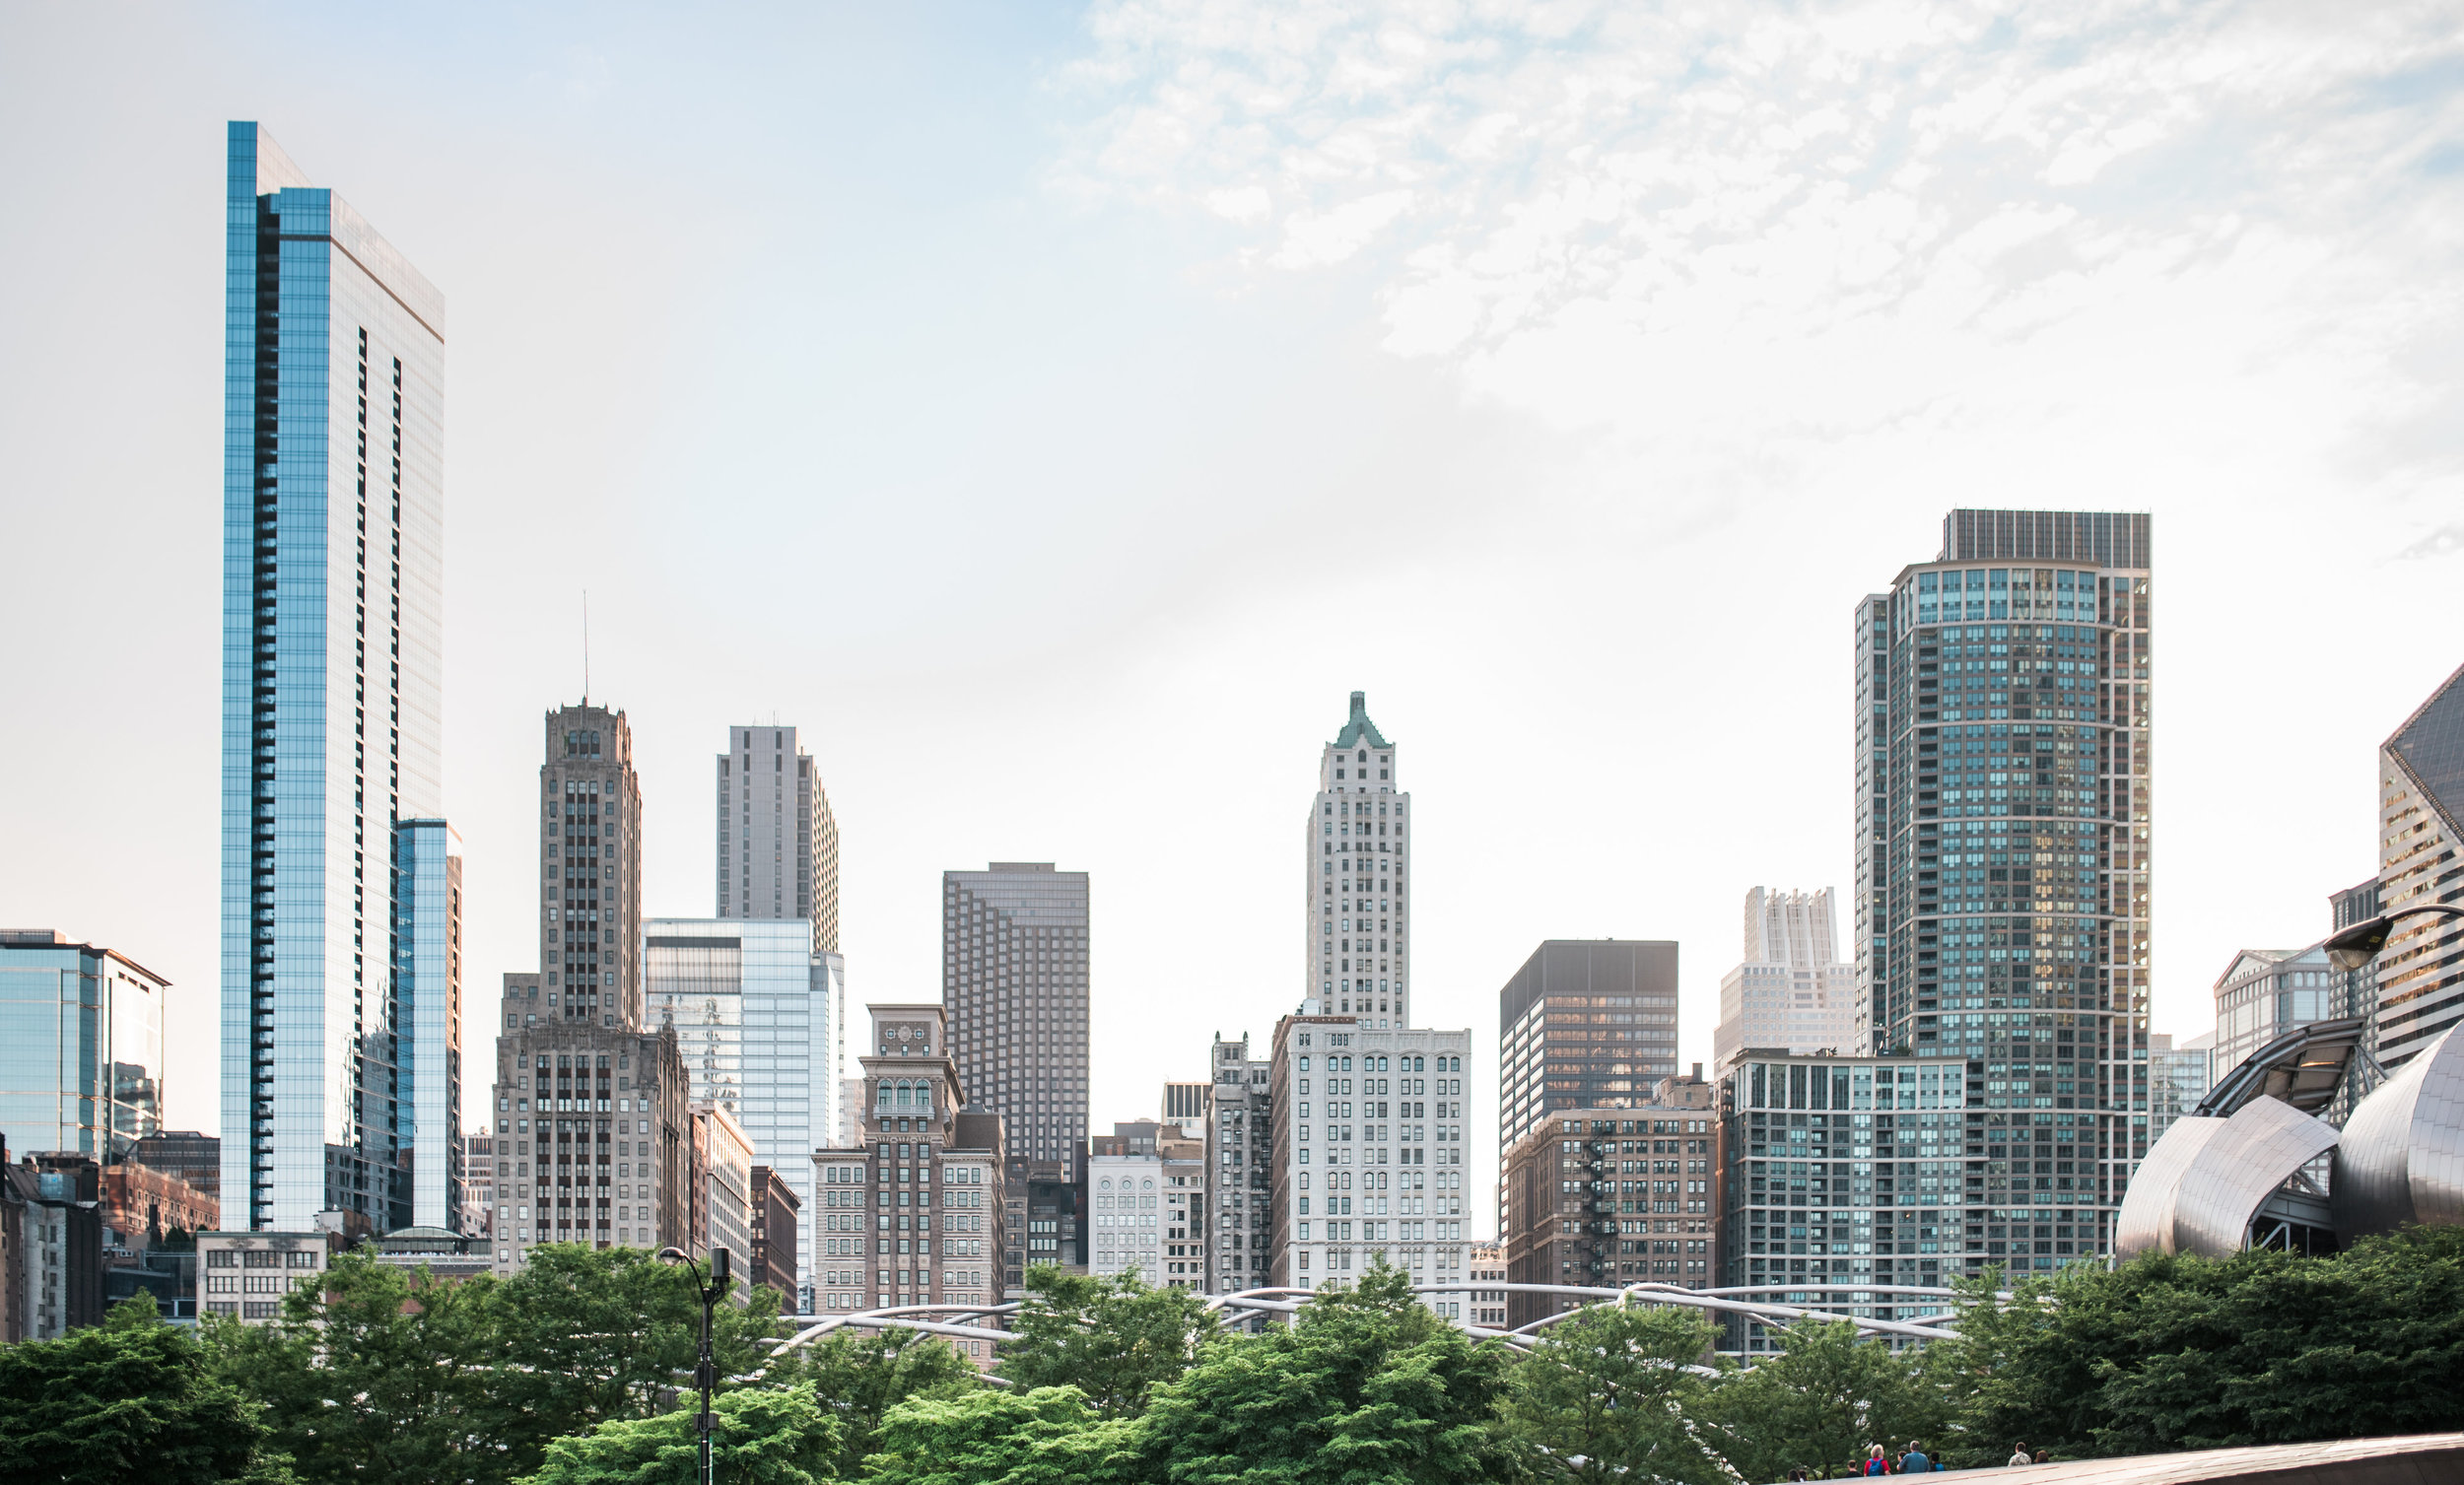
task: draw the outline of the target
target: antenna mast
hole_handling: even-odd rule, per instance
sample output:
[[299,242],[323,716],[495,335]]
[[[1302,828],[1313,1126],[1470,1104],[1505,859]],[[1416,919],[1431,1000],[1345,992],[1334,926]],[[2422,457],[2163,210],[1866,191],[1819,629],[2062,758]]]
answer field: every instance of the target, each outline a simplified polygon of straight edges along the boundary
[[587,594],[586,588],[582,592],[582,651],[583,673],[582,700],[586,706],[589,680]]

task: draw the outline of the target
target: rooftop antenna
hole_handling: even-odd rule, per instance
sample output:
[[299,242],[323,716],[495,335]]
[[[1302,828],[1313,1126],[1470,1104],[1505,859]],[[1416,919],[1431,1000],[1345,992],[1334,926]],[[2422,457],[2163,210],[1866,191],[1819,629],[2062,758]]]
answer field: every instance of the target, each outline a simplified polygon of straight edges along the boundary
[[585,587],[582,591],[582,651],[583,673],[582,700],[586,707],[589,678],[588,645],[587,592]]

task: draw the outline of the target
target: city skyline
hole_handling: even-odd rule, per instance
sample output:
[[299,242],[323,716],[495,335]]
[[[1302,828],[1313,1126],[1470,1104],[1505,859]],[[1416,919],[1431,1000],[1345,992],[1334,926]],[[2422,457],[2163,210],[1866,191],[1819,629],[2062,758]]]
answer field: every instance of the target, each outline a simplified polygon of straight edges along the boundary
[[[2407,105],[2362,118],[2331,102],[2394,52],[2351,51],[2272,111],[2304,124],[2300,159],[2243,133],[2259,169],[2159,207],[2130,186],[2178,143],[2069,155],[2066,130],[2027,135],[2012,176],[1850,191],[1880,219],[1947,221],[1937,240],[1848,232],[1896,287],[1821,330],[1720,298],[1724,259],[1678,244],[1706,277],[1676,295],[1714,334],[1567,329],[1656,322],[1578,284],[1507,303],[1469,264],[1524,189],[1465,193],[1462,218],[1364,196],[1386,166],[1321,195],[1228,156],[1136,178],[1066,142],[1099,115],[1058,82],[1084,60],[1125,58],[1096,22],[1009,20],[957,43],[887,21],[847,55],[953,62],[911,101],[827,88],[784,128],[713,110],[636,35],[521,34],[496,53],[450,17],[454,111],[424,102],[445,75],[423,49],[375,48],[379,111],[301,84],[371,50],[343,22],[282,34],[168,16],[81,94],[6,61],[27,177],[59,211],[123,225],[96,244],[20,234],[0,244],[29,301],[6,413],[12,531],[32,550],[106,554],[145,601],[97,604],[69,562],[34,566],[0,611],[25,682],[60,718],[0,739],[0,813],[43,848],[0,867],[14,921],[115,947],[168,978],[171,1125],[216,1128],[215,716],[211,496],[220,286],[203,275],[223,218],[199,164],[228,117],[255,116],[455,295],[442,763],[464,854],[466,987],[528,967],[532,716],[581,688],[581,589],[592,589],[592,685],[642,727],[646,912],[709,913],[708,740],[749,717],[801,717],[847,841],[846,940],[854,1000],[924,994],[938,953],[934,880],[951,861],[1064,859],[1100,880],[1108,926],[1093,948],[1089,1104],[1096,1120],[1146,1107],[1154,1076],[1196,1077],[1211,1031],[1263,1039],[1291,1000],[1273,956],[1190,954],[1199,923],[1289,925],[1288,811],[1333,697],[1371,691],[1436,815],[1414,874],[1414,1023],[1494,1033],[1485,997],[1537,940],[1578,934],[1683,942],[1681,1061],[1705,1060],[1736,893],[1758,879],[1845,883],[1846,758],[1829,729],[1670,727],[1665,698],[1748,701],[1744,656],[1830,651],[1846,602],[1918,549],[1944,509],[1966,505],[2153,510],[2169,530],[2156,1029],[2201,1031],[2213,970],[2372,869],[2369,755],[2454,658],[2354,635],[2456,632],[2451,464],[2413,420],[2445,386],[2408,348],[2442,328],[2293,265],[2340,259],[2379,285],[2446,273],[2354,161],[2422,117]],[[647,211],[682,158],[707,164],[730,214],[723,273],[673,272],[702,239]],[[2244,699],[2291,687],[2318,703],[2263,770],[2285,819],[2258,822]],[[829,551],[832,579],[787,603],[741,574],[751,529],[769,551]],[[80,17],[18,17],[7,56],[103,52]],[[1846,713],[1844,676],[1804,663],[1784,693],[1815,718]],[[1804,370],[1765,395],[1726,400],[1745,344]],[[963,157],[928,121],[954,77],[980,81]],[[1629,393],[1703,345],[1721,347],[1669,400]],[[1127,66],[1122,128],[1162,117],[1141,64]],[[636,285],[691,279],[632,324],[605,311]],[[2193,92],[2189,114],[2246,131],[2228,84]],[[808,144],[845,124],[883,144],[851,166]],[[2452,185],[2405,173],[2404,212],[2450,210]],[[1752,789],[1763,826],[1744,833],[1707,781]],[[146,699],[143,728],[75,723],[127,695]],[[777,48],[801,64],[838,36],[812,22]],[[1475,88],[1518,89],[1529,75],[1456,62]],[[1482,328],[1467,343],[1431,330],[1448,302]],[[1810,251],[1791,292],[1843,292]],[[1442,141],[1456,182],[1500,178]],[[1629,43],[1601,35],[1566,57],[1586,68]],[[916,204],[915,178],[948,179],[953,206]],[[2302,605],[2258,600],[2252,577],[2311,594]],[[1587,118],[1567,136],[1610,142],[1629,126]],[[1770,237],[1806,247],[1809,219],[1786,217]],[[93,773],[157,787],[69,788]],[[689,119],[657,141],[633,119]]]

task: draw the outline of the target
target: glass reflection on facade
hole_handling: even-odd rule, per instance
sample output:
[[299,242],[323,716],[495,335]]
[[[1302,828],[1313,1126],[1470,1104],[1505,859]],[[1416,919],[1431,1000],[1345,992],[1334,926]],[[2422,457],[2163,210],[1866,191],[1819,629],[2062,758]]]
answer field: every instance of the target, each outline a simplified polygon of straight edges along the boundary
[[1989,1214],[2026,1204],[2055,1212],[2050,1258],[2103,1252],[2132,1165],[2149,1149],[2148,1000],[2151,967],[2151,518],[2137,513],[1956,509],[1946,518],[1941,556],[1903,569],[1889,590],[1859,603],[1855,638],[1856,929],[1861,1046],[1872,1053],[1937,1059],[1964,1075],[1969,1140],[1996,1152],[1968,1163],[1966,1237],[2018,1222]]
[[334,192],[314,186],[255,123],[232,122],[228,132],[221,937],[223,1201],[226,1227],[304,1230],[317,1211],[346,1206],[379,1217],[398,1178],[381,1070],[390,1066],[394,905],[388,864],[398,822],[440,817],[443,301],[435,289]]
[[397,922],[392,1014],[393,1081],[384,1107],[397,1149],[411,1153],[402,1198],[408,1209],[391,1226],[411,1225],[460,1230],[464,1195],[464,1146],[461,1136],[461,969],[460,918],[461,863],[458,835],[443,820],[406,821],[396,832],[395,880]]
[[839,1125],[845,990],[843,958],[834,953],[815,953],[811,920],[799,919],[651,919],[645,924],[645,988],[649,1027],[674,1031],[691,1076],[693,1103],[716,1107],[731,1117],[751,1144],[754,1162],[776,1168],[799,1201],[798,1271],[808,1289],[815,1235],[824,1229],[813,1185],[811,1151],[834,1140]]
[[12,1157],[37,1151],[72,1151],[109,1162],[122,1158],[137,1140],[160,1132],[163,1107],[164,1002],[168,982],[109,949],[68,942],[48,929],[0,933],[0,1130]]

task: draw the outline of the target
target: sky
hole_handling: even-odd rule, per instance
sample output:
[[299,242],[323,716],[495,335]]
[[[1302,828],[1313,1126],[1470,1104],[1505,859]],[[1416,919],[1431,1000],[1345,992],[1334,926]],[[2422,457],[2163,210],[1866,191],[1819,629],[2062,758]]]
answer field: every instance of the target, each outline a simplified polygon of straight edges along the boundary
[[1318,756],[1361,689],[1414,798],[1417,1022],[1473,1031],[1475,1134],[1494,1128],[1496,990],[1545,937],[1672,937],[1682,945],[1681,1060],[1705,1060],[1747,888],[1850,885],[1853,604],[1939,549],[1942,513],[1963,505],[2154,512],[2156,1029],[2207,1029],[2210,986],[2238,947],[2298,947],[2327,931],[2325,895],[2374,870],[2374,748],[2464,655],[2464,6],[2146,3],[1915,5],[1099,3],[1088,6],[0,6],[0,921],[111,945],[173,980],[169,1105],[177,1126],[214,1123],[223,123],[254,118],[414,261],[446,297],[446,804],[465,844],[467,994],[484,1011],[503,973],[535,969],[537,720],[582,692],[584,589],[591,697],[628,709],[646,797],[646,911],[713,911],[712,762],[732,723],[798,724],[842,824],[844,948],[856,1000],[934,994],[939,872],[1021,858],[1092,873],[1093,1124],[1153,1114],[1164,1078],[1201,1078],[1212,1033],[1266,1040],[1305,987],[1305,823]]

